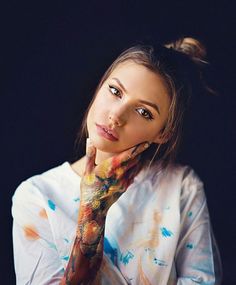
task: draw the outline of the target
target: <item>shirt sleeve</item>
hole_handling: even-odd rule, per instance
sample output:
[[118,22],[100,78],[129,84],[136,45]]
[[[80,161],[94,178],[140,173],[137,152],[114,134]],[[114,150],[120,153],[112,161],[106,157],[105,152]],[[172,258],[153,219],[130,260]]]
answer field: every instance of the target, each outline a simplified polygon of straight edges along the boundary
[[210,220],[203,183],[195,172],[191,168],[187,168],[184,174],[182,185],[181,202],[181,230],[177,249],[175,258],[176,262],[176,269],[178,278],[177,285],[203,284],[206,285],[221,284],[222,274],[221,259],[211,226]]
[[[64,274],[65,269],[69,259],[69,254],[73,243],[69,245],[68,240],[74,241],[75,232],[67,229],[65,223],[70,222],[61,215],[56,213],[59,211],[54,209],[55,206],[52,201],[48,208],[48,198],[30,181],[23,181],[16,190],[12,200],[13,232],[13,239],[14,261],[17,285],[54,285],[59,284]],[[98,275],[99,282],[95,281],[94,284],[104,284],[121,285],[127,283],[120,271],[113,264],[108,257],[104,254],[102,265]],[[68,236],[65,242],[66,246],[62,246],[60,240],[55,232],[59,232],[63,236]],[[56,214],[59,215],[55,221],[53,218]],[[51,210],[53,214],[49,215]]]
[[45,207],[45,203],[41,193],[34,185],[27,181],[24,181],[18,186],[12,199],[13,232],[13,240],[14,262],[16,277],[16,281],[17,285],[31,284],[34,285],[59,284],[64,272],[63,266],[58,254],[56,245],[55,245],[52,232]]

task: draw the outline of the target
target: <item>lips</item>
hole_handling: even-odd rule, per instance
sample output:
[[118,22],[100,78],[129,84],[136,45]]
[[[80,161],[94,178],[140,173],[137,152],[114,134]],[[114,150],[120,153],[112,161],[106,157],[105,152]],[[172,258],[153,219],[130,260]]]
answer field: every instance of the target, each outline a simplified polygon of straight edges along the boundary
[[99,134],[108,139],[112,141],[117,141],[118,139],[118,135],[115,131],[115,130],[110,129],[106,126],[104,125],[100,125],[96,123],[97,130]]

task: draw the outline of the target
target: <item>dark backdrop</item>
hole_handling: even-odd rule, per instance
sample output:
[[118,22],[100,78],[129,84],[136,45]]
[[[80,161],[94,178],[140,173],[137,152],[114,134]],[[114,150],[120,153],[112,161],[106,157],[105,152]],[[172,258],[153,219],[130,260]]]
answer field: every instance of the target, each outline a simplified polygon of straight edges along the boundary
[[219,96],[208,96],[196,102],[194,109],[194,121],[189,120],[186,128],[184,142],[179,159],[189,164],[195,169],[204,182],[213,226],[222,256],[224,273],[224,284],[236,284],[235,258],[236,252],[236,236],[235,193],[233,182],[233,99],[235,95],[235,57],[234,32],[235,26],[233,1],[218,2],[214,1],[159,1],[90,1],[86,4],[73,4],[69,1],[59,5],[59,1],[43,3],[42,1],[27,3],[20,1],[16,3],[8,1],[1,9],[1,65],[3,72],[1,76],[1,162],[1,224],[2,229],[1,254],[2,284],[15,284],[12,250],[11,231],[12,224],[11,211],[11,198],[16,188],[24,179],[47,170],[73,158],[73,149],[76,133],[80,126],[82,115],[103,72],[121,51],[136,42],[144,39],[165,42],[181,36],[194,36],[203,41],[208,50],[208,59],[211,64],[208,68],[208,81],[218,92]]

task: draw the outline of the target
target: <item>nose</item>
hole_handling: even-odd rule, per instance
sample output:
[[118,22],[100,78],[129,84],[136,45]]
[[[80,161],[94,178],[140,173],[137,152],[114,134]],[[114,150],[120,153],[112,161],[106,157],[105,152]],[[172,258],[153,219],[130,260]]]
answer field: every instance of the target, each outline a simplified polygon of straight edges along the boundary
[[126,116],[124,108],[119,107],[121,108],[117,109],[114,109],[110,111],[109,116],[109,127],[113,128],[111,127],[113,126],[120,127],[124,125],[126,121],[126,117],[124,116]]
[[120,117],[119,117],[114,114],[110,114],[109,117],[109,123],[110,127],[114,126],[121,127],[123,124],[123,122]]

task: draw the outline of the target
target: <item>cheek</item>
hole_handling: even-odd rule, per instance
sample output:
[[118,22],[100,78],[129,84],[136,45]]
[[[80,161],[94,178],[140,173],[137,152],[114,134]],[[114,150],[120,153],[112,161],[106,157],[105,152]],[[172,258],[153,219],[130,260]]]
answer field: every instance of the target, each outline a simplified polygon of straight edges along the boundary
[[102,104],[98,101],[100,100],[95,100],[89,111],[88,116],[87,122],[88,121],[92,121],[96,120],[100,117],[104,110],[103,111],[104,104]]
[[148,126],[144,125],[146,126],[142,126],[139,124],[138,128],[137,126],[138,124],[136,123],[135,125],[131,126],[129,133],[129,136],[132,141],[137,141],[135,142],[140,143],[142,142],[151,140],[151,135],[153,132],[153,130],[146,127]]
[[[160,132],[161,126],[155,125],[154,127],[153,125],[151,126],[147,124],[143,124],[143,126],[140,122],[139,125],[136,121],[136,123],[131,130],[130,128],[130,133],[129,137],[133,140],[131,141],[137,141],[137,143],[140,143],[146,141],[153,142]],[[137,126],[138,124],[138,128]]]
[[105,124],[106,122],[107,112],[106,108],[107,104],[102,103],[101,100],[95,100],[92,105],[88,113],[87,120],[87,128],[90,135],[95,131],[95,123],[101,124]]
[[110,103],[106,100],[105,100],[104,96],[103,96],[100,94],[99,93],[93,104],[91,108],[91,112],[92,111],[94,117],[99,116],[99,117],[103,114],[107,112],[107,107],[109,104]]

